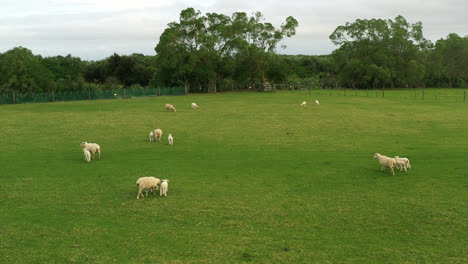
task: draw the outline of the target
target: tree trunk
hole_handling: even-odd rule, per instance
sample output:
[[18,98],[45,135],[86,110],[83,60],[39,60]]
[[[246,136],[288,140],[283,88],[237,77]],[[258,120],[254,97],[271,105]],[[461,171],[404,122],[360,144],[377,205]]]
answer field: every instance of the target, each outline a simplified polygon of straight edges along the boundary
[[393,78],[391,81],[391,88],[394,89],[395,87],[395,81]]
[[449,78],[449,88],[452,88],[452,78]]

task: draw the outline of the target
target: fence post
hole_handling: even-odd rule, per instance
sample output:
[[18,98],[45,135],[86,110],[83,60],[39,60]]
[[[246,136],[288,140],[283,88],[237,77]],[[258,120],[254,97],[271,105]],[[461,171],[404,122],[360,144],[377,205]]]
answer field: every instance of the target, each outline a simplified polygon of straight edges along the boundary
[[55,98],[54,94],[55,94],[53,90],[52,93],[52,102],[55,102]]
[[91,100],[90,89],[88,89],[88,100]]
[[466,102],[466,91],[464,91],[464,102]]
[[422,91],[422,100],[424,100],[424,88]]
[[158,87],[158,96],[160,96],[160,87]]
[[382,97],[384,97],[384,88],[382,88]]
[[126,97],[126,88],[124,88],[123,91],[123,99],[127,98]]
[[16,104],[16,99],[14,91],[13,94],[13,104]]

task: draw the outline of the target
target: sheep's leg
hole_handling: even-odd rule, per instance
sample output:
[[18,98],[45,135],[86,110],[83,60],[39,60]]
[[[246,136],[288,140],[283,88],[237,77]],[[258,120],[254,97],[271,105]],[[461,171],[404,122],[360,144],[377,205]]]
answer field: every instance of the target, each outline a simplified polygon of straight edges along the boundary
[[393,175],[395,175],[393,167],[390,167],[391,170]]
[[407,172],[407,169],[405,165],[404,168],[405,172]]
[[99,148],[98,152],[99,156],[99,160],[101,157],[101,153]]
[[138,200],[141,193],[141,190],[139,190],[137,197]]
[[384,170],[384,166],[381,166],[381,170],[383,173]]

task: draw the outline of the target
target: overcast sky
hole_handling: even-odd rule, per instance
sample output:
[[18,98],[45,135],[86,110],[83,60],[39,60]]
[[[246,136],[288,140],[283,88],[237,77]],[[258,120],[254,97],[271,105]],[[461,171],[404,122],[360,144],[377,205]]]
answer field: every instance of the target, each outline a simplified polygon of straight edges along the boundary
[[158,44],[160,35],[171,21],[178,21],[180,11],[191,6],[204,14],[210,12],[220,13],[231,16],[233,12],[243,11],[250,15],[254,11],[260,11],[268,21],[279,27],[288,15],[298,19],[299,25],[296,35],[282,42],[288,47],[277,51],[283,54],[302,54],[313,55],[328,54],[335,48],[328,37],[337,26],[360,19],[380,18],[385,19],[393,19],[398,15],[403,15],[410,24],[420,20],[423,24],[424,37],[434,42],[438,39],[444,38],[450,33],[456,33],[462,36],[468,35],[468,0],[325,0],[321,1],[309,0],[292,1],[282,0],[233,0],[229,1],[211,0],[198,1],[122,0],[2,0],[0,7],[0,53],[17,46],[22,46],[44,56],[66,55],[70,54],[89,60],[99,60],[116,53],[121,54],[142,53],[148,55],[155,55],[154,47]]

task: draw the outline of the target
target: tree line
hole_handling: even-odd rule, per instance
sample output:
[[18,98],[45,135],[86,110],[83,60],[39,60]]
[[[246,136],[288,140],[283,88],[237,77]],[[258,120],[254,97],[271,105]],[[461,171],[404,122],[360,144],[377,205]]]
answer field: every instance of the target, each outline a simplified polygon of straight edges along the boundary
[[424,38],[421,22],[409,23],[402,15],[393,19],[361,19],[338,26],[330,36],[330,40],[338,47],[330,54],[318,56],[302,55],[281,55],[277,53],[278,46],[285,48],[281,41],[286,37],[294,36],[299,23],[290,15],[279,28],[268,22],[259,11],[250,16],[243,12],[235,12],[230,16],[210,12],[204,15],[190,7],[181,11],[179,21],[168,24],[155,48],[156,55],[150,56],[140,54],[120,55],[115,53],[106,59],[95,61],[87,61],[70,55],[64,56],[42,57],[23,47],[16,47],[0,55],[0,93],[22,93],[49,92],[60,90],[74,91],[83,90],[118,89],[126,87],[165,87],[184,86],[188,92],[213,92],[225,90],[246,88],[254,84],[268,83],[281,83],[315,85],[327,88],[338,88],[342,87],[358,89],[408,87],[466,87],[468,79],[468,36],[461,37],[453,33],[433,43]]

